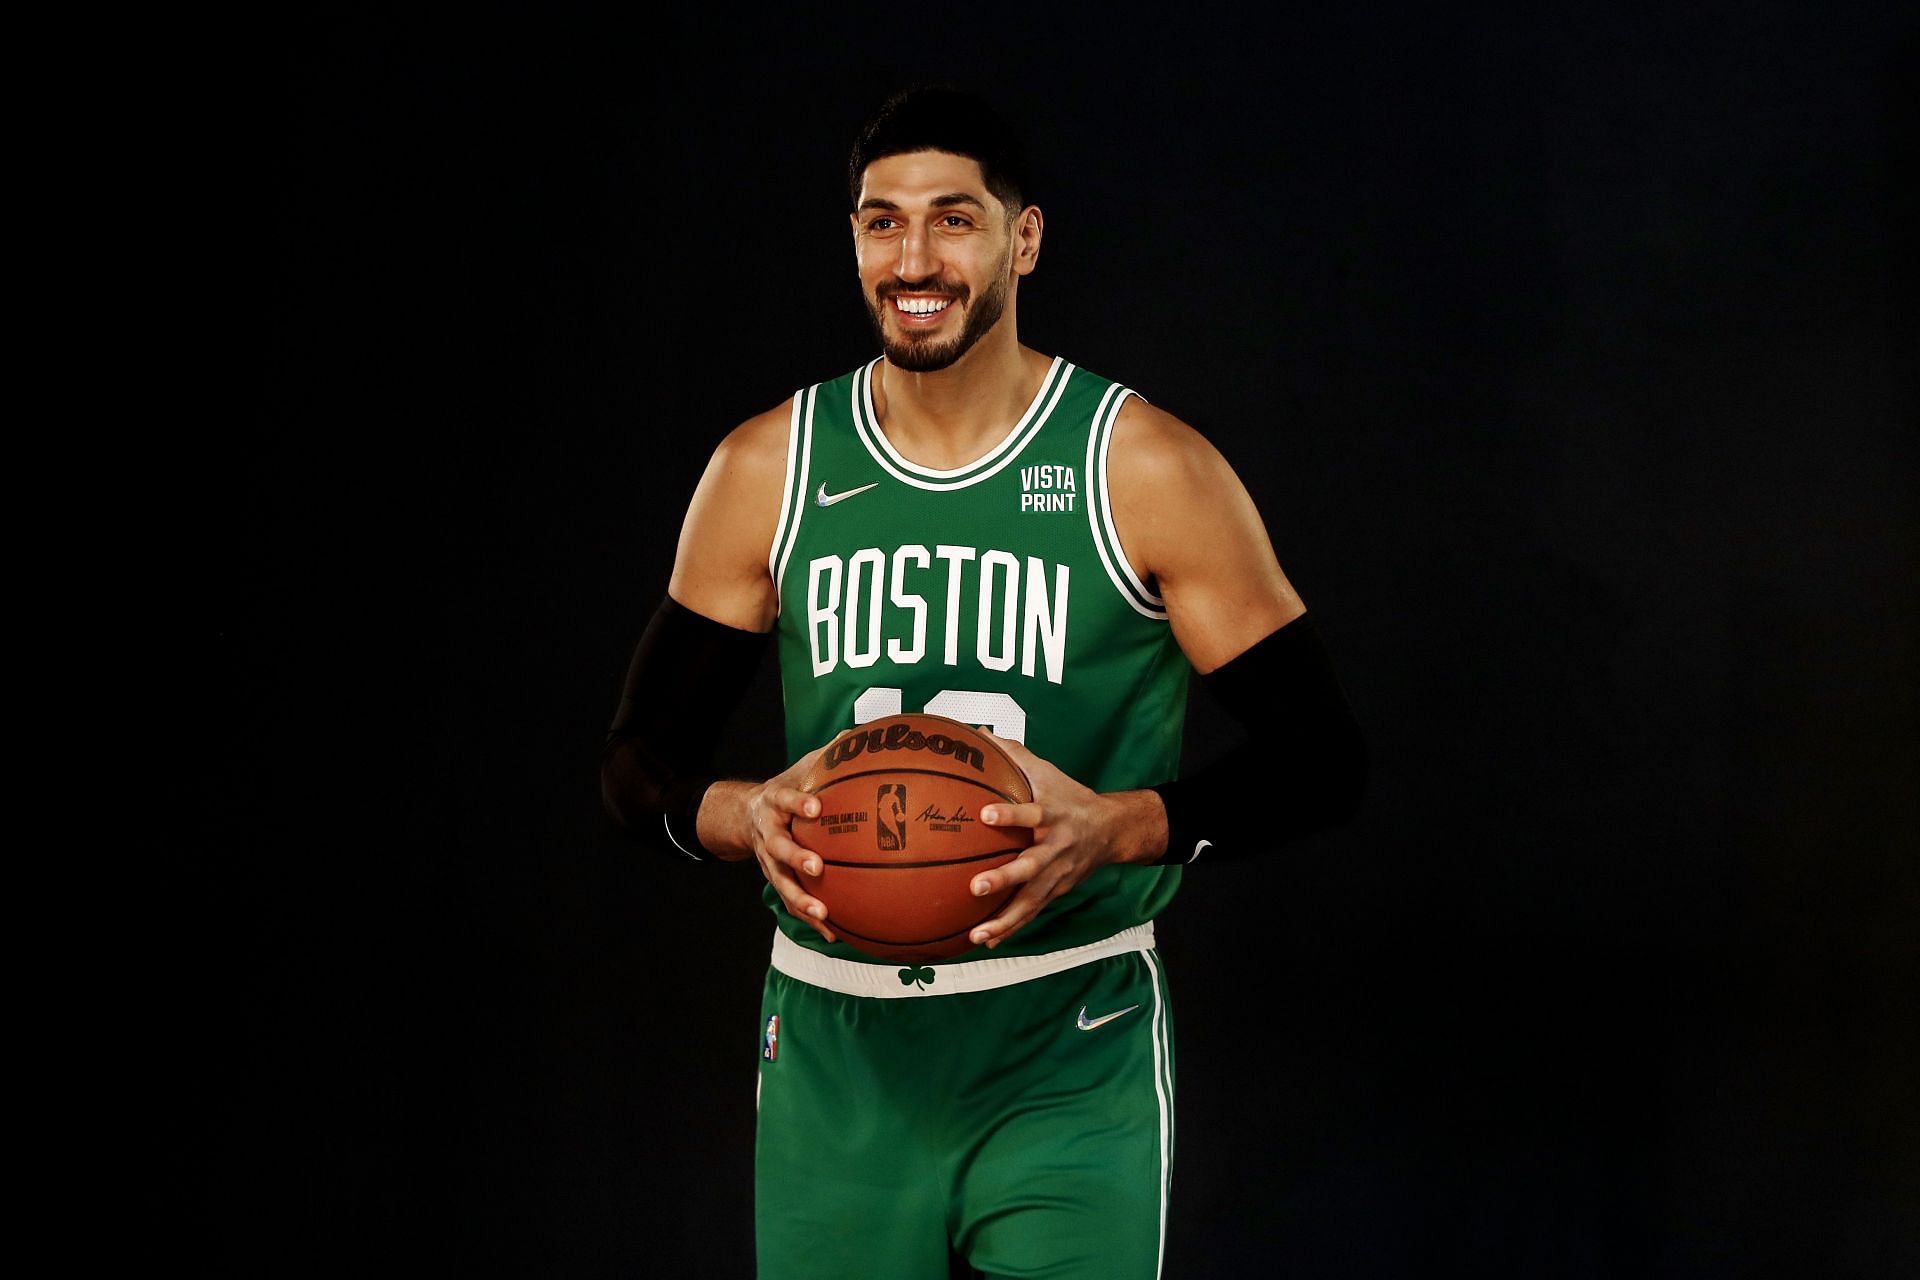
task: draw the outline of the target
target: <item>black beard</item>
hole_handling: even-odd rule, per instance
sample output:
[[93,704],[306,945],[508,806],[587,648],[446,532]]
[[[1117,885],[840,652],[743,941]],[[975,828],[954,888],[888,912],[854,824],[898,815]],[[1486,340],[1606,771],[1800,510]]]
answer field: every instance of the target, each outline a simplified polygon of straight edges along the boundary
[[947,368],[964,356],[998,321],[1004,311],[1009,287],[1009,280],[1003,275],[980,298],[977,306],[969,307],[966,322],[960,335],[944,343],[910,337],[903,341],[891,340],[884,313],[892,306],[890,294],[867,307],[876,338],[889,364],[908,372],[931,372]]

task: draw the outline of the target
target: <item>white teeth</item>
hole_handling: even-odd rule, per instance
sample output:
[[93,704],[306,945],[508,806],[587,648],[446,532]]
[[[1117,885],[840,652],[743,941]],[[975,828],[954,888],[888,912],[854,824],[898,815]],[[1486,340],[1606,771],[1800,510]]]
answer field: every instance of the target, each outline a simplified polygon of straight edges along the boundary
[[950,299],[913,299],[896,297],[896,304],[901,310],[910,314],[921,315],[932,314],[945,309],[950,303]]

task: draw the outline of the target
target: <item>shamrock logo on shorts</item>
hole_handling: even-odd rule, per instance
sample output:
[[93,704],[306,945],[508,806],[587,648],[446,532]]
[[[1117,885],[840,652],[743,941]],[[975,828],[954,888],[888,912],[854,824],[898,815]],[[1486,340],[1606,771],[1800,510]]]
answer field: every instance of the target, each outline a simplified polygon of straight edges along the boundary
[[924,990],[935,982],[935,971],[929,966],[906,967],[899,971],[899,980],[903,986],[914,985]]

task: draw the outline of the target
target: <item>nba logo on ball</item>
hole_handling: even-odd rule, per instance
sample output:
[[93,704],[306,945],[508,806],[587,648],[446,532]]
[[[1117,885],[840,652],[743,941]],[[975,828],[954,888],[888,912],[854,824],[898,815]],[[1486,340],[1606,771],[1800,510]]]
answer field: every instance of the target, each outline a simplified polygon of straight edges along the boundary
[[907,834],[907,784],[881,784],[875,800],[877,847],[884,851],[900,851],[905,849]]
[[779,1016],[775,1014],[768,1017],[763,1035],[762,1055],[764,1060],[771,1062],[777,1060],[779,1031]]

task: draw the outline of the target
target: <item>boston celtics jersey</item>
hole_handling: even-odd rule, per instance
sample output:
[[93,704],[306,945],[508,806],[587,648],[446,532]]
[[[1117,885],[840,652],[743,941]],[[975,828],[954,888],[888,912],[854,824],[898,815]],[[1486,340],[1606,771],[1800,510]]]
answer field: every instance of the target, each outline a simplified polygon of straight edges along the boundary
[[[797,393],[792,410],[784,497],[769,566],[779,594],[778,638],[789,753],[794,760],[856,724],[905,711],[944,715],[1019,741],[1095,791],[1125,790],[1171,780],[1177,772],[1189,666],[1173,638],[1163,602],[1134,572],[1119,547],[1104,483],[1113,422],[1130,390],[1055,358],[1035,398],[1004,438],[972,464],[946,471],[904,459],[880,430],[870,391],[878,359],[853,373]],[[1178,887],[1180,868],[1109,866],[1054,902],[993,953],[977,948],[964,958],[1033,954],[1096,942],[1157,915]],[[769,885],[764,895],[787,935],[804,946],[856,961],[869,958],[843,944],[830,944],[790,915]]]

